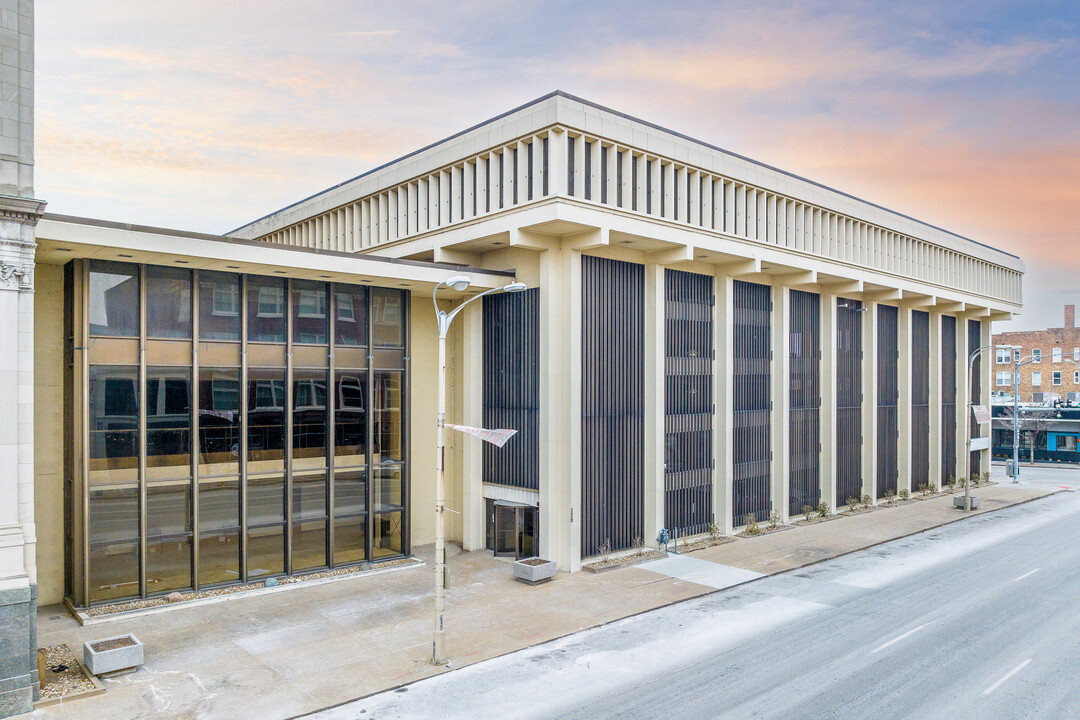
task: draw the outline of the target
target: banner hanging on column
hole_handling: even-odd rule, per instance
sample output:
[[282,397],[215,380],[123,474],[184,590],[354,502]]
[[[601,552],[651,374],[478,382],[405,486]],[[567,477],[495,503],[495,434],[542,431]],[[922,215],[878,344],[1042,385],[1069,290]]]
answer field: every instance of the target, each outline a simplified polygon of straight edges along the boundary
[[504,446],[518,431],[514,429],[489,429],[444,423],[444,427],[456,430],[479,438],[500,448]]

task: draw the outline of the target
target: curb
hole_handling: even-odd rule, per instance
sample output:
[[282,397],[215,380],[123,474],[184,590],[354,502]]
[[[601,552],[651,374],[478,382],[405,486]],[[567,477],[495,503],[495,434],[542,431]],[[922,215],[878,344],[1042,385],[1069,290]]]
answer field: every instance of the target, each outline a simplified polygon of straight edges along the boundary
[[[992,513],[1044,499],[1065,491],[1061,489],[1052,489],[1045,494],[1019,501],[1004,506],[979,511],[971,515],[966,514],[954,519],[929,527],[900,535],[836,554],[828,557],[810,561],[795,567],[766,574],[740,582],[724,588],[712,589],[698,595],[668,602],[595,625],[584,628],[487,658],[461,667],[467,667],[499,658],[524,650],[545,645],[584,632],[601,628],[663,608],[671,607],[691,601],[729,591],[749,584],[832,560],[871,548],[924,533],[978,516]],[[328,710],[332,710],[376,695],[396,690],[459,669],[448,664],[440,672],[381,689],[355,698],[328,705],[312,711],[289,717],[285,720],[299,720]]]

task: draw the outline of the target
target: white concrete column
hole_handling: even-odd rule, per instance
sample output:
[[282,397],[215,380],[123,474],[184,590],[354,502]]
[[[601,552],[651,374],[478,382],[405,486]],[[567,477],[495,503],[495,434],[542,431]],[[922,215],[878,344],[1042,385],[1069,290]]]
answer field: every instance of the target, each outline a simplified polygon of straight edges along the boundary
[[[568,169],[573,175],[573,197],[584,198],[585,192],[584,188],[587,181],[584,168],[585,164],[584,160],[586,152],[585,145],[585,138],[580,134],[573,137],[574,152],[573,163]],[[571,195],[568,187],[567,194]]]
[[[622,202],[620,207],[624,209],[629,209],[633,207],[633,198],[635,190],[633,186],[634,168],[635,159],[631,151],[626,148],[622,148],[618,157],[621,157],[621,194]],[[614,199],[618,201],[618,196]],[[620,162],[616,159],[616,163]],[[618,164],[616,168],[618,171]]]
[[454,169],[440,171],[438,178],[438,217],[437,224],[441,227],[448,225],[451,221],[451,207],[452,193],[450,189],[452,183],[451,174]]
[[[599,140],[595,140],[588,144],[590,159],[589,177],[585,180],[589,183],[589,196],[592,202],[599,203],[601,198],[601,155],[600,151],[601,147]],[[585,145],[583,138],[583,150]]]
[[645,268],[645,391],[644,506],[644,542],[651,543],[661,528],[665,527],[665,364],[665,277],[663,265],[647,264]]
[[701,186],[701,175],[699,171],[695,170],[690,173],[690,183],[689,198],[690,202],[689,215],[687,219],[690,224],[696,226],[701,226],[701,216],[700,212],[701,204],[700,190]]
[[[632,161],[637,169],[637,185],[632,189],[636,201],[628,201],[628,207],[633,208],[636,202],[636,212],[646,213],[647,204],[647,176],[648,168],[646,156],[642,155],[632,156]],[[633,179],[633,175],[631,173],[631,183]]]
[[491,161],[494,156],[490,154],[477,159],[475,167],[476,187],[475,191],[476,215],[480,216],[490,211],[488,209],[497,206],[491,203],[491,198],[489,192],[489,185],[492,178]]
[[573,571],[580,569],[581,452],[581,277],[579,252],[564,250],[545,250],[540,257],[541,310],[540,315],[540,492],[539,503],[541,556],[558,561],[560,570]]
[[819,423],[821,440],[820,471],[820,497],[835,512],[837,473],[836,453],[837,443],[836,435],[837,421],[837,297],[834,293],[821,292],[821,330],[820,341],[821,353],[820,376],[821,402]]
[[772,411],[771,416],[771,446],[773,460],[771,466],[770,491],[773,510],[779,511],[784,522],[790,517],[789,498],[790,466],[790,288],[777,284],[772,290],[773,310],[771,320],[771,337],[772,359],[770,371]]
[[659,217],[661,213],[661,208],[663,200],[660,190],[661,184],[660,180],[662,171],[660,159],[653,157],[647,166],[649,176],[648,199],[645,207],[640,208],[643,212],[647,209],[651,210],[651,214]]
[[504,187],[504,179],[503,175],[506,171],[506,159],[502,153],[493,152],[488,156],[489,170],[488,180],[489,188],[489,202],[488,207],[490,212],[497,212],[500,208],[500,201]]
[[[663,215],[665,219],[672,220],[675,216],[674,193],[676,175],[673,163],[667,163],[662,166],[661,171],[663,175],[663,194],[662,198],[663,206]],[[655,161],[654,165],[658,163],[660,161]]]
[[715,275],[714,334],[715,360],[713,370],[715,402],[713,443],[715,463],[713,492],[714,504],[714,522],[727,534],[731,534],[734,527],[732,516],[733,509],[733,454],[734,400],[733,381],[734,365],[732,348],[734,319],[733,314],[733,279],[719,269]]
[[929,484],[933,487],[939,487],[942,472],[942,313],[930,310],[929,389]]
[[[568,196],[568,134],[563,128],[553,128],[548,135],[548,193],[552,196]],[[538,164],[534,159],[534,168],[538,166],[543,169],[542,157]],[[543,186],[541,184],[540,193]]]
[[715,178],[711,176],[706,175],[701,190],[701,225],[708,229],[714,229],[714,191],[713,187]]
[[[482,299],[471,304],[462,312],[458,322],[461,326],[457,339],[460,343],[462,364],[460,370],[455,373],[462,385],[460,392],[463,424],[474,427],[483,427],[483,362]],[[484,549],[486,543],[485,504],[483,493],[483,442],[477,438],[456,433],[455,445],[462,448],[460,485],[461,499],[462,546],[465,551]]]
[[[516,146],[517,166],[515,176],[516,203],[520,205],[529,201],[529,176],[528,172],[529,164],[529,156],[530,146],[523,141],[518,141]],[[512,196],[509,201],[514,201]]]
[[475,162],[470,162],[466,161],[464,165],[464,180],[462,190],[464,206],[463,219],[475,217],[480,206],[477,203],[475,192],[477,186],[476,174],[482,167],[481,162],[478,158]]
[[862,384],[863,389],[862,398],[862,494],[870,496],[873,501],[877,499],[876,475],[877,463],[877,367],[878,345],[878,302],[871,300],[864,301],[862,306],[865,311],[861,313],[863,341]]
[[898,422],[897,493],[904,489],[911,490],[912,460],[911,444],[912,430],[912,309],[901,304],[898,308],[898,387],[897,412]]

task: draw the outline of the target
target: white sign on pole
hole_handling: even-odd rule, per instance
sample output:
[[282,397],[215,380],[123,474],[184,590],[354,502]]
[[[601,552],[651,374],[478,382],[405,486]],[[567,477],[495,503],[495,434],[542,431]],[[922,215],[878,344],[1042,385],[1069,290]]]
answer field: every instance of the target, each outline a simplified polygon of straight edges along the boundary
[[991,414],[986,406],[978,405],[973,405],[972,408],[973,415],[976,422],[981,425],[991,423]]
[[980,438],[973,438],[970,442],[970,451],[985,450],[990,448],[990,437],[982,437]]
[[508,440],[518,432],[514,429],[488,429],[445,423],[445,427],[459,431],[479,438],[484,441],[495,445],[500,448],[504,446]]

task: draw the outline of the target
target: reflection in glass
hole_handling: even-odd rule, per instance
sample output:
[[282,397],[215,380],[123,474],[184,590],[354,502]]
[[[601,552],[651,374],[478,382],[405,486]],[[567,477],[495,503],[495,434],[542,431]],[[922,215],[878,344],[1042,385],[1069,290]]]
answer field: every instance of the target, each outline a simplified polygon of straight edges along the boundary
[[367,346],[367,288],[360,286],[346,286],[338,285],[335,289],[336,312],[335,317],[335,344],[342,346]]
[[285,413],[285,374],[283,370],[251,368],[248,372],[248,472],[259,472],[284,469]]
[[240,497],[239,482],[235,480],[224,480],[206,481],[200,479],[199,488],[199,519],[200,531],[233,529],[240,527]]
[[91,488],[89,496],[89,515],[88,519],[90,580],[90,603],[135,596],[139,595],[139,490],[135,483],[121,487],[106,488]]
[[199,271],[199,336],[201,340],[237,341],[241,340],[241,307],[240,303],[241,283],[239,274],[211,271]]
[[88,293],[89,331],[92,336],[138,337],[139,333],[139,289],[138,266],[133,264],[101,261],[91,261],[89,265],[89,288]]
[[374,346],[391,347],[404,347],[404,303],[406,295],[403,291],[385,288],[371,288],[372,305],[371,310],[371,332]]
[[366,546],[366,515],[345,517],[335,517],[334,522],[335,541],[334,546],[334,561],[336,565],[359,562],[367,559]]
[[339,369],[335,374],[335,467],[346,467],[362,465],[366,462],[367,432],[366,408],[365,403],[367,372]]
[[388,556],[402,554],[402,512],[395,512],[375,515],[374,520],[375,526],[374,545],[372,553],[372,559],[377,559]]
[[190,464],[191,418],[190,405],[190,371],[185,368],[164,368],[152,367],[147,369],[146,392],[147,439],[146,444],[148,480],[191,477]]
[[90,366],[89,371],[89,399],[88,414],[90,482],[136,482],[138,477],[139,436],[138,387],[138,368],[119,366]]
[[285,305],[285,281],[281,279],[253,276],[248,276],[247,283],[248,322],[248,341],[285,343],[286,326]]
[[319,282],[304,280],[292,280],[292,289],[293,343],[326,344],[328,335],[328,301],[327,284]]
[[323,370],[298,370],[293,371],[293,454],[294,468],[326,468],[327,419],[326,388],[327,371]]
[[247,574],[250,579],[254,579],[268,575],[284,573],[284,526],[278,525],[265,527],[249,529],[248,534],[247,559]]
[[402,509],[402,466],[397,464],[375,466],[375,476],[376,480],[375,491],[375,510],[379,512],[389,510]]
[[361,514],[366,511],[367,503],[367,494],[366,471],[362,469],[355,470],[335,470],[334,477],[334,498],[335,514],[339,516]]
[[402,413],[402,372],[377,371],[374,378],[375,412],[375,462],[384,462],[390,460],[399,461],[403,460]]
[[292,568],[293,572],[327,567],[327,527],[325,518],[318,520],[312,520],[293,523],[293,549]]
[[192,558],[191,535],[151,538],[147,538],[147,595],[191,588],[191,564]]
[[147,336],[153,338],[191,338],[191,271],[187,269],[157,266],[146,266],[146,308]]
[[285,517],[285,485],[283,476],[265,476],[261,477],[249,477],[247,484],[247,517],[249,526],[278,523],[284,523]]
[[239,530],[225,532],[201,533],[199,545],[199,582],[201,586],[238,581],[240,577],[239,569],[240,555]]
[[227,369],[201,368],[199,374],[199,447],[200,478],[221,475],[236,475],[239,471],[240,435],[241,430],[240,397],[240,370],[235,368]]

